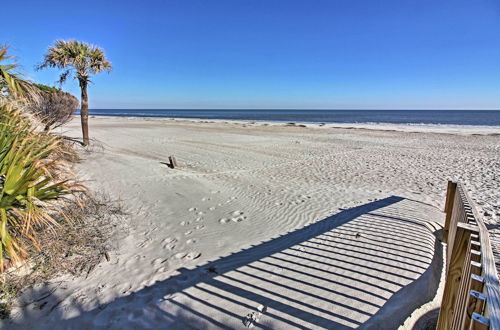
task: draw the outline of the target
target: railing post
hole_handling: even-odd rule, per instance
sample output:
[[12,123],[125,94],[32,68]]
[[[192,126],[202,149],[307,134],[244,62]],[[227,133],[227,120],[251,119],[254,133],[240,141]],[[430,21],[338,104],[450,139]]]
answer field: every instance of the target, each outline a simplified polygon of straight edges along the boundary
[[450,225],[452,213],[456,190],[457,184],[451,181],[448,181],[446,198],[445,207],[444,211],[446,215],[444,228],[443,231],[443,240],[446,244],[448,241],[448,236]]
[[477,227],[459,222],[457,226],[450,258],[449,259],[448,271],[446,275],[446,279],[442,302],[437,327],[438,330],[445,330],[452,329],[452,325],[455,311],[457,298],[460,294],[459,289],[460,289],[462,280],[469,280],[469,278],[461,279],[464,271],[464,264],[467,259],[466,257],[469,250],[470,238],[471,234],[479,233]]

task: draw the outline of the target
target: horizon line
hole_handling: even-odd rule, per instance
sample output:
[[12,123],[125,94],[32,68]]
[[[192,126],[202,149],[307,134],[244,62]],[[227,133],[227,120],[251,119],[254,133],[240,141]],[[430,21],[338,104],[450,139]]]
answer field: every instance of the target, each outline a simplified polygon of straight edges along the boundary
[[[338,108],[334,109],[324,108],[259,108],[109,108],[98,107],[94,108],[89,108],[89,110],[176,110],[197,111],[210,110],[225,111],[223,110],[232,111],[236,110],[241,111],[267,111],[271,110],[282,111],[305,111],[303,110],[312,111],[500,111],[500,109],[485,108],[470,108],[466,109],[452,108],[434,109],[410,108],[398,109],[394,108],[390,109],[380,108],[368,108],[344,109]],[[81,110],[79,107],[78,111]]]

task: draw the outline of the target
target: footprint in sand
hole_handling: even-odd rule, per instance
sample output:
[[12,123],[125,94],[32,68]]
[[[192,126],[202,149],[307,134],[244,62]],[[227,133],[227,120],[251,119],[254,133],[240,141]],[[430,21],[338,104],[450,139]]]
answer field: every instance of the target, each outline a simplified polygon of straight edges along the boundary
[[224,224],[229,222],[230,220],[226,218],[221,218],[220,220],[219,218],[219,223]]
[[238,216],[243,215],[244,212],[239,210],[237,210],[233,212],[232,213],[233,216]]
[[169,250],[173,250],[175,248],[175,244],[177,241],[178,240],[172,237],[167,237],[161,242],[164,243],[163,248]]
[[259,321],[260,318],[265,312],[267,308],[263,305],[259,305],[257,308],[257,311],[252,312],[248,314],[244,317],[242,321],[245,327],[251,328],[256,325]]
[[195,222],[198,222],[202,220],[202,217],[197,217],[199,218],[196,218]]
[[194,228],[197,230],[199,230],[204,228],[206,226],[202,225],[199,225]]
[[189,230],[185,232],[184,235],[187,236],[193,233],[191,232],[193,231]]
[[196,240],[194,239],[188,239],[186,242],[186,244],[192,244],[196,243]]
[[156,266],[154,265],[158,265],[162,263],[163,259],[159,258],[155,259],[151,262],[151,265]]
[[136,245],[136,247],[141,248],[143,248],[147,246],[152,239],[151,238],[147,238],[147,239],[140,243]]
[[197,208],[196,207],[192,207],[188,209],[189,212],[193,212],[197,210]]
[[208,207],[208,210],[213,211],[217,208],[214,207],[210,207],[209,209]]
[[155,231],[159,230],[158,229],[158,227],[154,227],[149,230],[143,233],[144,236],[148,236],[149,235]]
[[172,237],[168,237],[166,238],[161,242],[164,243],[173,243],[177,241],[175,238]]
[[234,222],[240,222],[246,219],[246,216],[237,216],[239,217],[234,217],[230,219]]
[[193,260],[199,258],[201,255],[201,253],[196,251],[192,251],[194,252],[189,252],[184,258],[187,260]]
[[158,269],[157,268],[156,273],[162,273],[168,270],[168,268],[166,267],[162,267]]
[[173,243],[168,243],[164,245],[163,248],[167,250],[173,250],[175,248],[175,244]]
[[176,254],[173,256],[177,259],[181,259],[184,258],[187,254],[186,252],[181,252]]
[[189,224],[189,221],[183,221],[179,224],[182,226],[185,226]]
[[181,252],[174,255],[175,258],[178,259],[193,260],[199,258],[201,255],[201,253],[196,251],[193,251],[188,253],[186,252]]

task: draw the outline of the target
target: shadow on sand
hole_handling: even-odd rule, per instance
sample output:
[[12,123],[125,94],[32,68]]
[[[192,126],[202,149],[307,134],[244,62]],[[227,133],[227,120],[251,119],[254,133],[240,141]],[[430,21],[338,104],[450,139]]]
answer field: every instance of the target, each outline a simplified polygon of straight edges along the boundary
[[[265,329],[304,328],[348,329],[353,328],[393,329],[403,322],[415,308],[431,300],[437,289],[442,261],[441,245],[428,225],[430,221],[441,222],[441,213],[431,206],[404,198],[394,196],[349,209],[299,229],[192,269],[180,268],[176,274],[141,290],[118,298],[89,310],[76,306],[70,306],[74,313],[63,317],[64,305],[45,307],[51,311],[50,319],[59,321],[56,326],[39,324],[39,328],[86,329],[160,328],[179,329],[229,329],[251,327]],[[11,324],[12,328],[26,328],[21,316],[16,324]]]

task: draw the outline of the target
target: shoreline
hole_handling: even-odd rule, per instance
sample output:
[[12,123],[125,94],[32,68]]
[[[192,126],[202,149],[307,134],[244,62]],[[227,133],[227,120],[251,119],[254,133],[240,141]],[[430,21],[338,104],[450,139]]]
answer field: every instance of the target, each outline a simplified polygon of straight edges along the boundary
[[[334,128],[345,129],[359,129],[388,132],[393,131],[397,132],[420,133],[433,133],[444,134],[469,135],[500,136],[500,126],[463,125],[441,124],[416,124],[408,123],[404,124],[386,123],[334,123],[304,122],[298,121],[294,122],[278,121],[254,120],[241,120],[219,119],[169,117],[141,116],[123,116],[101,115],[89,115],[90,118],[101,118],[108,119],[121,118],[129,120],[136,119],[141,119],[147,121],[155,120],[162,121],[172,121],[183,122],[181,121],[204,123],[225,123],[240,124],[260,126],[293,126],[302,127],[299,125],[304,125],[308,128],[319,129],[330,129]],[[79,115],[74,115],[74,117],[79,117]]]

